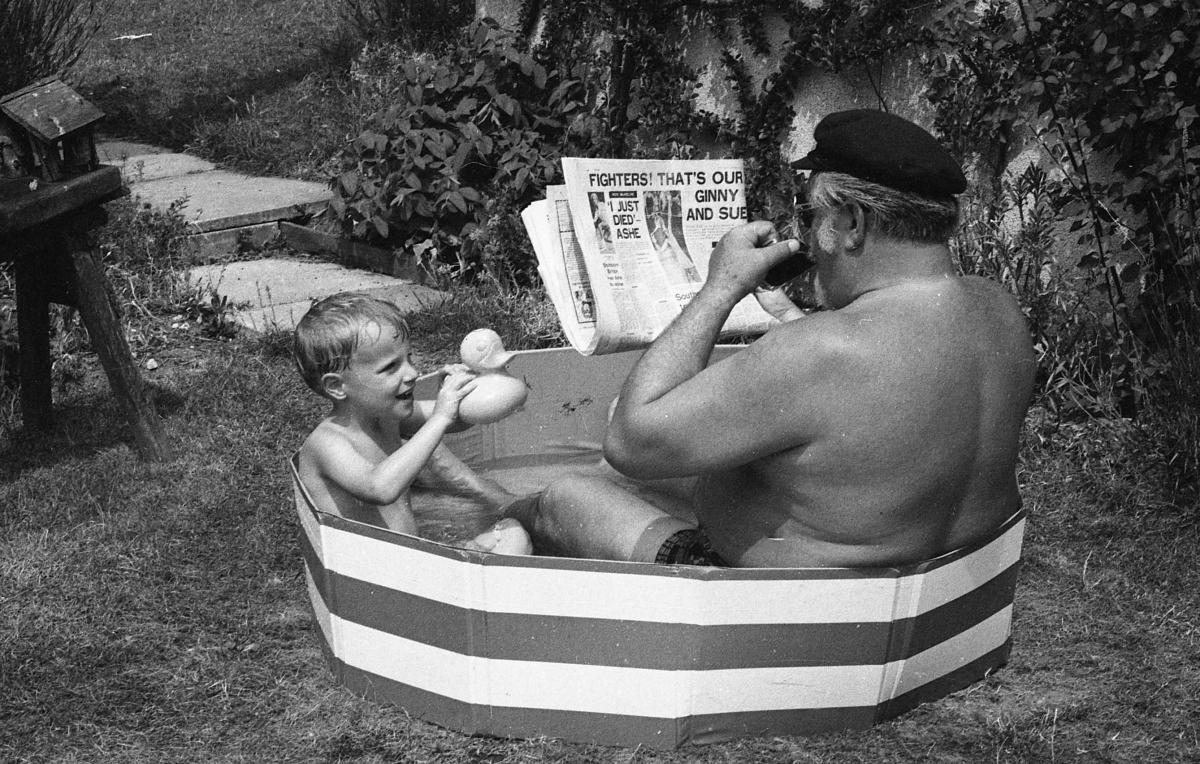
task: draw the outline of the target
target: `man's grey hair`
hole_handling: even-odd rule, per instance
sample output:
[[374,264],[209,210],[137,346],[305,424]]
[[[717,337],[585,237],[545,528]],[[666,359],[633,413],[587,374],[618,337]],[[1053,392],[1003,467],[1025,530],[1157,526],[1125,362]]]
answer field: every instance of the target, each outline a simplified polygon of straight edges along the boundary
[[817,208],[835,209],[846,203],[859,204],[867,214],[869,226],[878,233],[901,241],[946,244],[957,228],[959,220],[959,206],[956,197],[934,197],[898,190],[838,172],[818,172],[809,182],[807,202]]

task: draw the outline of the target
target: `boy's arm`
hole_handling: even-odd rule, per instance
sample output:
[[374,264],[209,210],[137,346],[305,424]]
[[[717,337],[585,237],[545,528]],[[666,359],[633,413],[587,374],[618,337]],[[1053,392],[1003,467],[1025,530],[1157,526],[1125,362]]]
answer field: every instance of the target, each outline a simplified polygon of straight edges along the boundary
[[[426,399],[414,400],[413,412],[400,426],[400,430],[403,435],[408,437],[415,433],[429,420],[436,406],[436,401]],[[445,377],[451,374],[470,373],[468,367],[463,364],[450,364],[443,367],[440,371],[444,381]],[[473,426],[455,417],[454,421],[447,427],[446,432],[451,433],[463,431]]]
[[[409,437],[420,429],[430,418],[436,406],[436,402],[429,400],[415,400],[413,413],[400,425],[400,431],[405,437]],[[446,428],[445,433],[455,433],[469,429],[472,425],[457,418]]]
[[408,490],[418,472],[422,469],[440,441],[450,420],[442,416],[435,416],[430,419],[399,448],[376,464],[360,454],[343,434],[331,431],[315,432],[306,443],[315,464],[325,479],[365,503],[382,506],[394,503]]
[[459,401],[475,387],[471,375],[456,373],[447,377],[429,417],[403,445],[376,464],[363,457],[341,433],[326,431],[314,434],[309,441],[316,464],[326,478],[360,500],[371,504],[386,505],[395,502],[408,490],[416,476],[429,460],[446,432],[456,419]]

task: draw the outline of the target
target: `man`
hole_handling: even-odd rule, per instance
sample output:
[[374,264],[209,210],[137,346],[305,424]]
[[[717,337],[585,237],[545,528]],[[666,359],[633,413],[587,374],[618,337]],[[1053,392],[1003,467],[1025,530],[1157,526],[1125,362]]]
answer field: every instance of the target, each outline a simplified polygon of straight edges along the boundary
[[[959,217],[956,196],[967,188],[962,171],[935,139],[916,125],[887,113],[860,110],[829,115],[815,128],[815,149],[794,166],[814,172],[806,184],[811,222],[809,237],[824,311],[782,322],[732,358],[707,366],[721,326],[735,304],[758,286],[768,268],[798,251],[796,240],[777,243],[770,223],[749,223],[731,231],[714,250],[705,286],[632,369],[615,408],[603,447],[610,465],[639,480],[695,476],[691,508],[700,528],[619,487],[595,476],[564,479],[511,508],[545,550],[576,556],[658,562],[780,567],[897,565],[929,558],[985,537],[1021,506],[1015,475],[1019,434],[1033,386],[1035,362],[1023,316],[1013,297],[988,280],[958,275],[947,244]],[[802,316],[787,299],[768,292],[759,299],[777,316]]]

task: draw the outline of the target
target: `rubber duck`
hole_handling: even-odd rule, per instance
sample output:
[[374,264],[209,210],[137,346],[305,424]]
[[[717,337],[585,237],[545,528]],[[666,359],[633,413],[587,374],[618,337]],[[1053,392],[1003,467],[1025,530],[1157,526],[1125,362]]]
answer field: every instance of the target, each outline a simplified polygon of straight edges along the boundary
[[461,342],[460,351],[461,361],[477,375],[475,389],[460,401],[459,418],[469,424],[486,424],[498,421],[521,409],[528,395],[528,389],[523,380],[516,379],[508,373],[506,366],[515,353],[506,351],[498,334],[491,329],[481,328],[468,333]]

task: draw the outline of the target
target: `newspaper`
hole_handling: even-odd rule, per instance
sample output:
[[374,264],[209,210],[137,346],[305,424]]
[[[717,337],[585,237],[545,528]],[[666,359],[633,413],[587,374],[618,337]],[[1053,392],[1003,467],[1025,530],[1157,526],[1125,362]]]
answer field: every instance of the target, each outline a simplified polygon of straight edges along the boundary
[[[546,199],[534,202],[521,213],[538,260],[538,270],[570,344],[583,355],[613,353],[648,346],[696,295],[707,276],[709,257],[718,240],[730,229],[747,219],[742,160],[638,160],[563,158],[564,185],[548,186]],[[721,335],[760,334],[776,322],[750,295],[737,304],[723,327]]]

